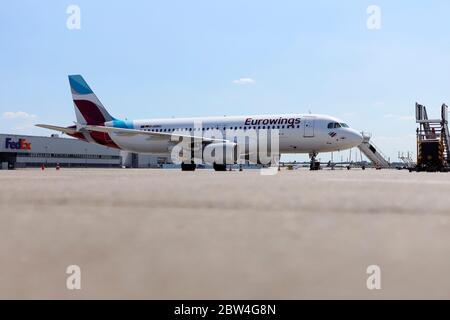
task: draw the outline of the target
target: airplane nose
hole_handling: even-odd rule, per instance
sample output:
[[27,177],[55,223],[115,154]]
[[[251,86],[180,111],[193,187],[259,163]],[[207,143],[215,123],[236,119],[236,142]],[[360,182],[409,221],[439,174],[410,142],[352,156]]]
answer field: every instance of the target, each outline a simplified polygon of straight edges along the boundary
[[350,134],[349,140],[355,145],[353,146],[358,146],[363,142],[363,138],[362,134],[355,130],[352,130]]

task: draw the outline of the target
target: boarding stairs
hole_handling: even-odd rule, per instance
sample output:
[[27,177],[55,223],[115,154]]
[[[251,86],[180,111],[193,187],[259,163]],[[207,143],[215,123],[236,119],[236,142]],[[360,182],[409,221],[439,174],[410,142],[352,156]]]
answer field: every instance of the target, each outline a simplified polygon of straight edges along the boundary
[[442,128],[442,136],[444,148],[444,158],[448,165],[450,163],[449,159],[450,155],[450,134],[448,126],[448,106],[444,103],[441,108],[441,120],[442,120],[441,124]]
[[370,141],[371,137],[372,136],[367,134],[363,133],[362,132],[363,137],[363,141],[358,147],[363,154],[370,160],[377,169],[385,168],[389,168],[390,164],[386,156],[382,153],[380,149],[375,146],[373,142]]
[[440,143],[440,150],[439,152],[440,156],[443,161],[443,165],[447,167],[450,162],[450,133],[448,127],[448,106],[444,103],[441,108],[441,119],[429,119],[426,111],[426,107],[420,104],[416,103],[416,123],[420,124],[417,130],[418,160],[422,157],[421,152],[421,146],[425,143],[429,142]]

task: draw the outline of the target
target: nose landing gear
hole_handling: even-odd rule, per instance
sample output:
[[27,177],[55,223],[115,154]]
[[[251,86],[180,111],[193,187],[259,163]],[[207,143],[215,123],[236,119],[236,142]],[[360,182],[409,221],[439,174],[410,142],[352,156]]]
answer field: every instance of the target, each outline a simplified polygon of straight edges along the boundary
[[311,171],[315,171],[320,170],[320,162],[318,161],[316,161],[317,153],[312,153],[309,155],[311,159],[310,165],[310,169]]

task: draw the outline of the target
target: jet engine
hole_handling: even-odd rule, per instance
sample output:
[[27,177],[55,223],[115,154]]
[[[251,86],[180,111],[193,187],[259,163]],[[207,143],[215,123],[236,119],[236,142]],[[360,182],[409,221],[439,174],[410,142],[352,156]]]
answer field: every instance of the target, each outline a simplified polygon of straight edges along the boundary
[[214,163],[223,165],[228,164],[236,164],[240,156],[239,148],[238,144],[231,142],[216,142],[214,143],[208,144],[204,147],[203,152],[203,161],[208,164],[214,164]]

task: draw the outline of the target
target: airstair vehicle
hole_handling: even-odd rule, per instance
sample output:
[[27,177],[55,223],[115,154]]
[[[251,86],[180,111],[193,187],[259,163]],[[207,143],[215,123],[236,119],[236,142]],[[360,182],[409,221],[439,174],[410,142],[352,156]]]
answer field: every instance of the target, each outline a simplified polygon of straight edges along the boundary
[[416,103],[416,122],[419,126],[416,131],[417,139],[417,165],[415,168],[416,171],[438,172],[437,171],[445,172],[449,171],[449,158],[450,154],[449,143],[450,139],[448,127],[448,106],[444,103],[441,108],[441,119],[429,119],[427,114],[426,107],[420,104]]
[[377,169],[388,168],[390,167],[390,164],[386,157],[383,154],[380,149],[377,148],[370,140],[371,136],[367,134],[363,133],[363,142],[358,147],[363,154],[370,160]]

